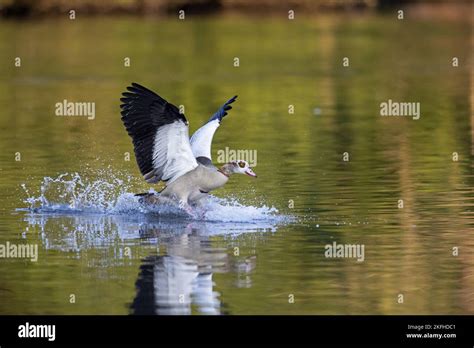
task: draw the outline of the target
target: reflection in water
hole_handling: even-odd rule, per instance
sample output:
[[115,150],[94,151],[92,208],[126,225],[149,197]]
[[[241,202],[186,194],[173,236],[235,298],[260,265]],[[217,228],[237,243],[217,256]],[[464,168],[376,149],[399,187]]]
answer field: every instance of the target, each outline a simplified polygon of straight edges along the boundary
[[251,287],[251,274],[256,266],[256,256],[240,258],[230,258],[228,249],[213,245],[212,236],[226,236],[233,238],[243,233],[276,231],[276,226],[269,223],[249,224],[233,224],[159,219],[155,216],[126,216],[80,215],[72,216],[27,214],[25,218],[31,228],[37,225],[45,249],[76,252],[78,256],[87,249],[114,249],[114,257],[106,261],[108,266],[113,266],[129,258],[127,250],[141,244],[147,247],[146,255],[140,258],[139,274],[136,283],[136,295],[130,307],[133,314],[163,314],[167,315],[192,314],[194,307],[200,314],[221,314],[221,302],[219,292],[215,290],[214,274],[232,272],[236,273],[236,286],[243,288]]
[[[191,314],[191,304],[197,305],[199,312],[210,314],[220,314],[219,294],[213,290],[213,281],[212,277],[214,272],[225,272],[228,261],[226,250],[213,250],[210,246],[208,237],[204,237],[199,234],[199,229],[187,229],[181,233],[175,230],[179,235],[166,237],[160,245],[165,247],[167,251],[166,256],[150,256],[143,261],[137,283],[137,296],[134,301],[132,307],[133,312],[137,314]],[[153,233],[157,235],[168,234],[174,231],[158,226],[147,226],[143,231],[147,233]]]
[[[161,295],[167,288],[182,292],[192,313],[211,311],[238,314],[474,314],[474,222],[473,129],[472,58],[470,20],[448,21],[438,17],[394,21],[392,15],[376,13],[287,20],[281,18],[196,18],[183,25],[174,19],[112,18],[84,18],[71,26],[69,20],[51,19],[26,23],[6,20],[0,27],[0,52],[14,52],[28,63],[20,69],[11,64],[11,54],[1,55],[0,128],[5,129],[0,140],[0,240],[39,243],[39,262],[25,265],[24,260],[4,260],[0,272],[0,298],[0,314],[121,314],[148,310],[154,313],[171,312],[169,302],[177,300]],[[128,193],[145,192],[151,188],[138,176],[135,160],[124,160],[124,154],[131,149],[119,117],[118,97],[127,84],[138,79],[160,90],[168,99],[185,105],[191,133],[215,111],[223,97],[238,94],[241,101],[214,139],[214,152],[224,148],[243,149],[250,145],[258,151],[258,181],[232,180],[216,194],[246,205],[227,204],[208,215],[208,220],[228,223],[159,221],[132,216],[121,209],[121,216],[83,215],[88,208],[114,215],[116,208],[109,196],[122,193],[122,207],[128,208]],[[25,206],[24,183],[33,196],[51,201],[58,189],[72,211],[42,211],[42,215],[25,215],[14,210]],[[97,102],[97,119],[54,117],[53,105],[62,99]],[[420,120],[379,116],[379,104],[387,99],[422,103]],[[332,242],[365,244],[365,262],[324,258],[324,245]],[[255,209],[267,205],[299,220],[278,226],[278,233],[267,233],[274,223],[244,223],[265,217],[271,209]],[[120,62],[132,52],[134,64],[125,70]],[[56,179],[59,174],[79,172],[81,177]],[[30,190],[38,187],[51,189],[42,196]],[[350,53],[350,67],[343,67],[341,60]],[[232,67],[232,57],[240,57],[241,67]],[[396,301],[399,292],[406,296],[403,306]],[[68,300],[70,292],[78,296],[74,306]],[[81,52],[92,52],[95,64],[85,57]],[[450,65],[453,56],[459,57],[459,67]],[[139,305],[147,292],[149,307]],[[16,151],[22,154],[22,162],[13,161]],[[288,304],[288,294],[295,294],[295,303]],[[288,114],[288,105],[294,105],[295,114]],[[453,247],[459,247],[459,256],[452,256]],[[350,161],[341,160],[347,151]]]
[[198,224],[189,224],[182,229],[181,223],[173,226],[160,224],[148,224],[141,227],[140,234],[148,237],[152,236],[160,239],[160,248],[166,248],[166,256],[152,256],[145,259],[136,285],[138,291],[132,307],[133,312],[137,314],[191,314],[191,304],[197,305],[198,311],[207,314],[220,314],[220,307],[219,294],[213,291],[213,285],[212,274],[217,271],[225,271],[228,262],[226,250],[212,249],[208,236],[201,235],[205,232],[205,227]]

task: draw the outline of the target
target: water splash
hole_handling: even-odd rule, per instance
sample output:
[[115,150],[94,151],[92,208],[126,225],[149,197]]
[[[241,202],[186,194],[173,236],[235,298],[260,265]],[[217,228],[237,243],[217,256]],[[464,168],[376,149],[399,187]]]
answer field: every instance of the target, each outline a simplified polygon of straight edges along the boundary
[[91,181],[82,179],[78,173],[67,173],[61,174],[55,178],[49,177],[44,177],[36,195],[32,194],[25,184],[21,185],[28,197],[24,201],[28,206],[29,210],[37,212],[80,212],[105,213],[114,208],[117,195],[125,194],[130,185],[130,179],[128,182],[115,176],[111,176],[107,179],[101,176],[108,175],[104,172],[98,171],[99,178]]
[[[56,177],[45,177],[42,181],[38,190],[33,192],[25,184],[21,185],[28,197],[23,201],[27,206],[26,210],[33,213],[44,214],[88,214],[137,216],[150,215],[160,218],[175,218],[216,222],[256,223],[265,221],[270,222],[284,222],[289,218],[279,214],[275,207],[261,206],[247,206],[240,203],[235,199],[222,199],[210,195],[208,201],[201,207],[186,211],[178,205],[171,204],[153,205],[155,206],[140,204],[140,198],[135,196],[133,187],[136,186],[132,178],[128,177],[122,178],[115,174],[110,168],[94,173],[91,179],[81,177],[79,173],[67,173],[61,174]],[[156,193],[151,189],[150,193]]]

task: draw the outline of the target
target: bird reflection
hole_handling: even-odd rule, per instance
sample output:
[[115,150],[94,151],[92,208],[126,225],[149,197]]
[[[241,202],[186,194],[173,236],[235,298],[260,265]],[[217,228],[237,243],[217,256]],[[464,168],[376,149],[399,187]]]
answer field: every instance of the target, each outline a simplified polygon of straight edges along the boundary
[[[78,258],[86,256],[85,260],[89,268],[112,271],[117,267],[135,264],[138,260],[126,255],[123,250],[143,246],[147,253],[146,257],[140,259],[138,277],[135,281],[136,291],[134,298],[127,304],[131,314],[183,315],[192,314],[226,314],[220,293],[216,290],[215,275],[219,273],[229,273],[230,277],[226,277],[236,288],[250,288],[252,284],[252,274],[256,267],[255,244],[261,238],[265,238],[266,232],[275,231],[277,227],[268,223],[239,224],[220,222],[210,222],[170,219],[165,220],[147,216],[129,216],[75,215],[71,216],[43,215],[32,214],[24,216],[30,230],[38,230],[42,243],[42,247],[47,250],[56,250],[73,255]],[[241,246],[242,240],[246,250],[242,254],[234,251]],[[108,272],[101,272],[100,277],[106,277]],[[221,288],[227,288],[228,284],[222,284]]]
[[213,274],[228,271],[229,267],[229,258],[226,249],[212,247],[206,230],[205,225],[193,224],[186,225],[146,224],[140,228],[140,236],[149,238],[151,237],[159,239],[160,250],[166,249],[166,255],[158,255],[150,256],[143,260],[138,279],[136,283],[137,294],[131,307],[134,314],[151,314],[180,315],[191,314],[193,309],[202,314],[221,314],[220,294],[214,288]]

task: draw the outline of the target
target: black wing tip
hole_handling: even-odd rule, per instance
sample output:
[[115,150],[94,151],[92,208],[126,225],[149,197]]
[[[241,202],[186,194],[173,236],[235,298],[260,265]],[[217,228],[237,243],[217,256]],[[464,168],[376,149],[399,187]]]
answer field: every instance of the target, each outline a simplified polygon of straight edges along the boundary
[[238,95],[236,95],[234,96],[227,101],[223,106],[224,108],[228,106],[230,106],[230,104],[232,104],[237,99]]
[[[126,89],[128,91],[133,93],[137,93],[141,91],[147,90],[148,89],[138,83],[132,82],[131,85],[127,86]],[[125,91],[124,93],[126,93]]]
[[132,81],[131,85],[130,85],[126,87],[126,91],[122,93],[122,96],[127,97],[133,97],[138,95],[142,95],[157,98],[162,99],[161,97],[151,90],[138,83]]
[[212,116],[211,117],[208,122],[216,120],[218,120],[220,123],[222,119],[223,118],[228,114],[227,111],[233,108],[232,107],[230,104],[231,104],[237,99],[238,95],[235,95],[235,96],[231,98]]
[[126,89],[122,94],[123,97],[132,98],[139,94],[141,90],[146,88],[134,82],[131,83],[131,84],[126,87]]
[[121,106],[122,109],[128,105],[130,108],[130,105],[142,104],[143,102],[147,103],[156,102],[164,106],[168,104],[168,102],[156,93],[149,89],[135,82],[132,82],[131,85],[127,86],[126,89],[122,94],[120,100],[123,104]]
[[138,83],[134,82],[132,82],[130,86],[126,87],[129,88],[133,88],[145,90],[149,90],[149,89]]
[[[131,85],[127,86],[120,99],[120,106],[122,118],[135,118],[134,123],[138,122],[138,118],[148,119],[151,114],[146,113],[158,112],[162,113],[161,119],[149,120],[150,124],[157,125],[164,122],[165,124],[170,123],[174,120],[181,120],[184,124],[188,125],[188,122],[184,114],[181,114],[176,106],[168,102],[156,93],[149,89],[133,81]],[[159,110],[151,110],[158,106]],[[168,119],[165,122],[162,118]]]

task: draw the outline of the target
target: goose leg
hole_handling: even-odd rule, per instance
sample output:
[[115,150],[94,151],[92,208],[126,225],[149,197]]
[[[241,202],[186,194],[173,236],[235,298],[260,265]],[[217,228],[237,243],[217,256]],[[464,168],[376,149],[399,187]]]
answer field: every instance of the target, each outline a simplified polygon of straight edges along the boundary
[[195,212],[193,208],[185,201],[183,200],[179,200],[179,205],[178,203],[179,208],[183,209],[186,213],[194,217],[195,217]]
[[208,195],[204,196],[194,202],[193,201],[193,206],[198,214],[200,219],[204,219],[207,211],[205,203],[207,202],[207,196]]

